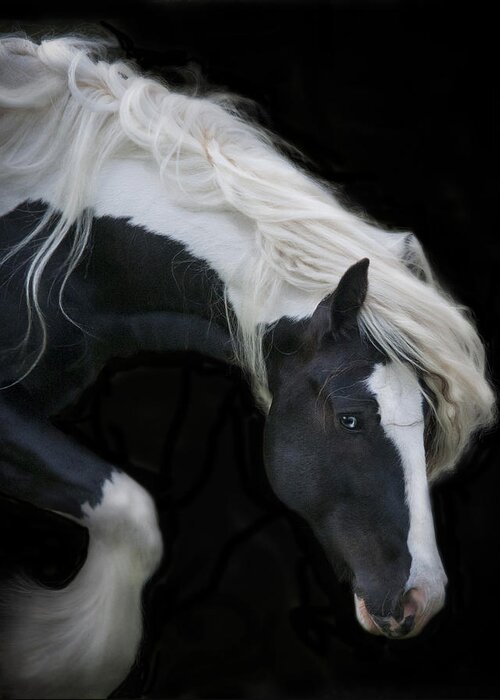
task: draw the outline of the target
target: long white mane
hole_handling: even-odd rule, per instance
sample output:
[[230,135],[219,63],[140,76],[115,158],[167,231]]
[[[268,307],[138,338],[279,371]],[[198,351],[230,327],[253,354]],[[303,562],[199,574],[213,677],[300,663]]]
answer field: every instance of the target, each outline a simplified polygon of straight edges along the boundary
[[[331,190],[300,169],[279,151],[269,134],[241,116],[232,102],[224,95],[196,97],[173,91],[159,80],[143,76],[129,62],[104,60],[109,47],[105,41],[68,37],[36,42],[20,37],[4,37],[0,43],[0,182],[27,192],[40,180],[51,178],[57,207],[49,210],[44,220],[20,245],[28,245],[46,224],[52,222],[52,234],[37,247],[26,274],[26,294],[30,317],[45,327],[37,290],[47,262],[74,225],[77,233],[65,273],[67,279],[83,254],[90,234],[92,193],[100,170],[112,157],[155,160],[165,188],[173,189],[193,208],[239,212],[253,222],[253,234],[260,253],[246,271],[244,302],[235,311],[237,321],[234,338],[236,357],[251,376],[257,395],[266,396],[266,374],[262,346],[262,308],[269,309],[287,284],[315,304],[332,291],[346,268],[364,256],[370,259],[369,292],[359,320],[361,331],[394,360],[410,363],[418,373],[434,413],[426,444],[430,477],[454,466],[474,433],[494,421],[494,395],[485,376],[485,349],[467,312],[439,287],[416,240],[383,230],[343,207]],[[411,266],[405,258],[404,248],[411,253]]]

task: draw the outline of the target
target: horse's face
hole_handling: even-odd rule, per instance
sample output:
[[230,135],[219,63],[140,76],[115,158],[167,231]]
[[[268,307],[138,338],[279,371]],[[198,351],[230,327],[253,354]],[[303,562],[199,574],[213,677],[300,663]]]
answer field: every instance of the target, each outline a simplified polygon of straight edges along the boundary
[[361,261],[347,271],[334,294],[322,302],[310,320],[299,324],[282,322],[275,330],[275,346],[270,363],[270,383],[273,399],[265,430],[265,461],[271,485],[280,499],[309,523],[334,566],[346,571],[352,583],[358,620],[367,631],[397,638],[417,634],[443,604],[446,579],[436,546],[427,484],[424,445],[424,406],[417,378],[411,369],[390,361],[358,335],[356,316],[366,294],[368,261]]

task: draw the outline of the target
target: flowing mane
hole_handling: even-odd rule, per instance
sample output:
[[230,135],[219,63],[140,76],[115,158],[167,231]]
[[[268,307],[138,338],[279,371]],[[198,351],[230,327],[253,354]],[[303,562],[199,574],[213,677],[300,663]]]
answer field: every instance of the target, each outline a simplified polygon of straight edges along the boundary
[[[90,235],[92,194],[99,171],[112,158],[145,159],[156,162],[163,185],[189,209],[238,212],[251,222],[257,256],[239,281],[244,290],[240,304],[232,298],[230,284],[226,284],[227,307],[234,312],[234,348],[238,363],[247,370],[263,403],[269,402],[262,337],[271,323],[279,318],[277,299],[288,288],[304,301],[297,307],[296,317],[311,313],[320,300],[333,291],[346,268],[365,256],[370,259],[369,291],[359,319],[361,333],[395,361],[408,363],[416,369],[432,408],[426,447],[430,477],[454,466],[476,430],[489,426],[494,419],[494,395],[485,375],[485,349],[467,312],[439,287],[417,242],[411,235],[388,232],[342,206],[331,189],[307,174],[280,152],[272,136],[240,114],[235,103],[222,93],[198,97],[172,90],[158,79],[144,76],[129,62],[106,60],[110,47],[105,41],[70,37],[51,39],[37,44],[19,36],[1,39],[0,108],[0,180],[5,188],[25,192],[29,200],[31,187],[41,180],[51,179],[54,203],[40,224],[20,245],[28,245],[48,222],[52,222],[52,234],[37,246],[26,274],[25,290],[31,321],[45,326],[37,291],[47,262],[73,226],[77,230],[64,275],[66,281],[83,255]],[[15,248],[4,255],[3,261],[15,254]]]

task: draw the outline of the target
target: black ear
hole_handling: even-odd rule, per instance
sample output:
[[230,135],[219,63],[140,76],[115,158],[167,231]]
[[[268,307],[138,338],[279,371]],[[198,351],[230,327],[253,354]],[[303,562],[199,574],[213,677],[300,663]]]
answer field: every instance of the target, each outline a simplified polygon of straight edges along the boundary
[[357,319],[359,311],[365,299],[368,287],[368,274],[369,258],[364,258],[348,268],[340,280],[334,292],[320,302],[310,321],[312,334],[318,339],[330,333],[334,338],[347,333],[357,327]]

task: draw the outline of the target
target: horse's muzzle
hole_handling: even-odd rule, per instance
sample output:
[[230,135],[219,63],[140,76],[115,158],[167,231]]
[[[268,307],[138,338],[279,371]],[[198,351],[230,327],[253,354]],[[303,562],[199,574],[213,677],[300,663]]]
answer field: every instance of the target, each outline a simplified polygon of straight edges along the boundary
[[383,635],[389,638],[398,639],[413,637],[420,633],[431,617],[441,609],[444,603],[444,593],[434,600],[430,601],[421,589],[412,588],[403,594],[394,609],[393,613],[386,616],[378,615],[369,611],[363,599],[355,595],[356,616],[361,625],[366,631],[376,635]]

